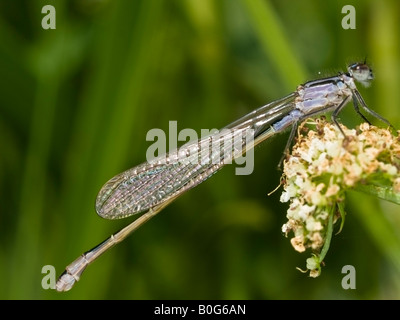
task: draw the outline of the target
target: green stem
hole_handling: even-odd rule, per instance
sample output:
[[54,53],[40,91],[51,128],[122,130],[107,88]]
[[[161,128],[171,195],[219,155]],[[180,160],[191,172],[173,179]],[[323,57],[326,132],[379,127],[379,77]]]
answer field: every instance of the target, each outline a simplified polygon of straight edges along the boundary
[[324,259],[329,249],[331,240],[332,239],[333,229],[333,219],[336,207],[336,205],[333,205],[329,214],[328,226],[327,229],[325,242],[323,247],[319,256],[319,260],[321,263]]

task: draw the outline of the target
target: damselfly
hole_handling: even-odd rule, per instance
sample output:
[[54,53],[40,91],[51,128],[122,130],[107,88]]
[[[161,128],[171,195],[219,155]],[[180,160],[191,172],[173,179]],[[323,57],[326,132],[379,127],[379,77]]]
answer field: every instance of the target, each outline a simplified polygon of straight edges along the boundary
[[[57,291],[68,291],[80,277],[86,267],[107,250],[123,240],[130,234],[158,213],[166,206],[183,193],[201,183],[225,165],[229,160],[239,157],[251,148],[274,135],[292,127],[290,135],[285,150],[289,148],[300,122],[309,117],[332,110],[332,120],[340,128],[337,118],[340,111],[352,100],[355,110],[365,121],[369,122],[360,111],[360,107],[368,113],[384,122],[390,126],[390,123],[368,107],[357,89],[355,82],[368,86],[373,78],[372,69],[365,63],[356,63],[348,66],[347,72],[334,76],[311,81],[299,86],[294,92],[283,98],[272,102],[255,110],[227,126],[222,132],[187,144],[177,152],[171,152],[165,155],[162,160],[143,163],[116,176],[107,182],[99,192],[96,202],[96,211],[102,218],[113,219],[122,218],[144,212],[139,218],[97,246],[82,255],[68,266],[57,282],[56,287]],[[224,146],[212,152],[203,146],[210,144]],[[250,131],[252,143],[248,143],[249,139],[241,139],[246,131],[247,138]],[[238,144],[222,143],[230,140],[242,141]],[[187,161],[196,158],[202,161]]]

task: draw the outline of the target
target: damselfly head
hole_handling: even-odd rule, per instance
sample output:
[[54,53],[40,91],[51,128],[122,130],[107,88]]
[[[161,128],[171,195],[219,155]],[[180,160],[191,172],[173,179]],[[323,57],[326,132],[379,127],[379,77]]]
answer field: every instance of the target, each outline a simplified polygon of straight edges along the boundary
[[352,77],[363,85],[367,87],[369,86],[374,77],[372,70],[366,63],[355,63],[348,66],[348,71],[351,77]]

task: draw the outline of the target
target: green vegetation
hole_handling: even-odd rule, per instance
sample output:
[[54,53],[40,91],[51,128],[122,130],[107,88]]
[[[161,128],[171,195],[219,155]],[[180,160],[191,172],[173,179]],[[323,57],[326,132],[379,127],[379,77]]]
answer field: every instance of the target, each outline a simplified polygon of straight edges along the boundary
[[[144,161],[147,148],[146,133],[153,128],[167,129],[169,120],[178,120],[178,129],[221,128],[253,109],[292,92],[299,83],[345,69],[347,63],[365,58],[372,63],[376,78],[371,88],[359,89],[369,106],[390,120],[395,127],[400,128],[400,54],[399,1],[369,1],[159,0],[127,1],[61,0],[53,1],[57,11],[57,30],[42,30],[42,7],[50,2],[42,0],[3,0],[0,4],[0,198],[0,273],[0,299],[289,299],[338,298],[343,299],[400,298],[400,293],[399,206],[362,193],[349,193],[346,205],[346,227],[332,241],[323,274],[315,280],[297,271],[296,267],[304,268],[304,257],[295,253],[280,231],[285,220],[287,205],[279,202],[280,192],[267,196],[278,184],[281,173],[276,169],[288,135],[282,135],[255,149],[255,172],[249,176],[235,176],[233,166],[229,166],[173,203],[152,221],[91,265],[71,292],[62,294],[42,289],[42,265],[54,265],[58,276],[68,263],[133,220],[109,221],[97,217],[94,208],[95,198],[102,185],[113,176]],[[353,3],[357,11],[357,30],[345,30],[341,28],[342,6]],[[342,266],[351,264],[357,269],[357,290],[342,290]],[[349,106],[340,116],[347,126],[354,127],[362,121]]]

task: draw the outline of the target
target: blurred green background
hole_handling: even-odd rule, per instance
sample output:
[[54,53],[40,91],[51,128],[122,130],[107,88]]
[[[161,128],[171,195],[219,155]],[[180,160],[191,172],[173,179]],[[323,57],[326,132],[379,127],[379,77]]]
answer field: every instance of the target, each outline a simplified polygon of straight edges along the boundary
[[[400,1],[238,0],[69,0],[0,0],[0,200],[0,299],[367,299],[400,298],[400,207],[356,192],[349,194],[346,205],[348,214],[344,230],[334,238],[320,277],[314,280],[294,269],[303,266],[308,255],[296,253],[281,232],[288,206],[279,202],[280,191],[267,196],[279,183],[280,173],[276,168],[288,135],[281,135],[255,149],[255,171],[249,176],[235,176],[235,166],[229,166],[173,203],[155,218],[88,268],[80,281],[68,294],[42,289],[42,266],[53,265],[59,275],[70,262],[130,222],[132,218],[115,221],[102,220],[95,214],[94,203],[98,191],[109,178],[144,161],[147,148],[153,143],[146,141],[146,133],[153,128],[168,129],[168,121],[177,120],[179,129],[221,128],[253,109],[294,91],[297,85],[317,77],[335,74],[351,62],[367,58],[377,75],[372,88],[360,90],[368,105],[400,128]],[[357,272],[356,290],[344,290],[341,286],[343,265],[353,265]],[[42,6],[52,4],[56,9],[56,30],[42,30]],[[341,26],[343,6],[348,4],[356,7],[356,30],[344,30]],[[350,106],[341,115],[345,125],[355,126],[361,121]]]

